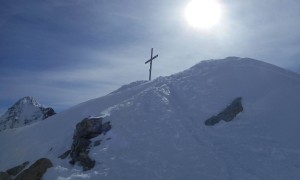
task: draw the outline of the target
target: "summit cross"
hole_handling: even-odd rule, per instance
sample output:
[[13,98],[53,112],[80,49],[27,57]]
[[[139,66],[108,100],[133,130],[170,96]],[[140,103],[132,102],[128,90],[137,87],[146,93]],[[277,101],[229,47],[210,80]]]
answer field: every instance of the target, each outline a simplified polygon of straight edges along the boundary
[[151,79],[152,65],[152,61],[159,56],[158,55],[158,54],[153,57],[153,48],[151,48],[151,58],[144,63],[146,64],[150,62],[149,76],[149,82]]

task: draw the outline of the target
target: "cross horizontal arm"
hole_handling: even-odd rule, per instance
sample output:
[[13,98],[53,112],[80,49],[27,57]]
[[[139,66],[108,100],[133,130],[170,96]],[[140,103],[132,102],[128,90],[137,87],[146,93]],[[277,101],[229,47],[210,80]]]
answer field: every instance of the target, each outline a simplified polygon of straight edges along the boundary
[[157,55],[153,57],[144,63],[146,64],[151,61],[158,57],[158,55]]

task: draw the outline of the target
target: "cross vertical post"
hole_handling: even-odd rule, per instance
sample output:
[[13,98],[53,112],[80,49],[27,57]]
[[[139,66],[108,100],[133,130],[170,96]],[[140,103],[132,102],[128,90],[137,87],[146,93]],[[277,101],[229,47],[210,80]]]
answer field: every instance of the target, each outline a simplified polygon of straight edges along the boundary
[[151,80],[152,66],[152,60],[153,60],[158,57],[158,54],[153,57],[153,48],[151,48],[151,58],[147,61],[144,63],[146,64],[150,62],[149,76],[149,82]]
[[[152,59],[150,62],[149,76],[149,82],[151,79],[152,65]],[[153,48],[151,48],[151,58],[150,59],[154,58],[153,57]]]

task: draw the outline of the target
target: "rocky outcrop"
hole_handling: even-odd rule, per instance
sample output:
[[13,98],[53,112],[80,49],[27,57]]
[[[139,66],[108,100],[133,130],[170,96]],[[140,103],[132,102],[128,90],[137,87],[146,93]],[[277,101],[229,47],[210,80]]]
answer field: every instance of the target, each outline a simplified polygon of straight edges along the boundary
[[205,121],[205,125],[210,126],[212,126],[218,123],[222,120],[226,121],[227,122],[231,121],[235,118],[237,114],[243,111],[243,107],[241,102],[242,98],[241,97],[237,97],[239,98],[234,99],[230,105],[228,106],[221,112],[216,116],[213,116]]
[[21,172],[29,163],[29,161],[27,161],[22,164],[12,168],[9,169],[5,172],[11,176],[15,176]]
[[67,158],[71,151],[72,150],[68,150],[66,151],[61,155],[57,158],[63,159]]
[[20,173],[15,179],[16,180],[40,180],[44,174],[47,170],[49,168],[53,166],[53,165],[49,159],[45,158],[42,158],[38,160],[27,169]]
[[33,97],[24,97],[16,102],[16,103],[5,112],[5,114],[0,117],[0,131],[11,128],[15,128],[20,127],[34,123],[45,119],[55,114],[56,114],[54,110],[52,108],[48,107],[47,108],[42,105],[36,101]]
[[4,172],[0,172],[0,180],[12,180],[12,179],[8,173]]
[[44,117],[43,115],[43,120],[47,118],[56,114],[56,113],[53,108],[49,107],[45,108],[40,108],[40,109],[43,113]]
[[29,161],[27,161],[22,164],[15,167],[9,169],[5,172],[0,172],[0,180],[13,180],[11,179],[18,180],[40,180],[44,174],[47,170],[49,168],[53,166],[50,160],[46,158],[42,158],[38,160],[27,169],[26,168],[23,172],[22,170],[29,164]]
[[110,121],[103,123],[103,118],[101,117],[88,117],[90,118],[86,118],[77,124],[76,127],[73,137],[73,142],[71,148],[70,156],[72,160],[69,162],[74,165],[77,161],[82,166],[84,171],[85,171],[89,170],[93,168],[95,164],[95,161],[91,159],[88,155],[90,147],[91,141],[90,139],[96,137],[101,134],[105,134],[107,132],[111,129]]

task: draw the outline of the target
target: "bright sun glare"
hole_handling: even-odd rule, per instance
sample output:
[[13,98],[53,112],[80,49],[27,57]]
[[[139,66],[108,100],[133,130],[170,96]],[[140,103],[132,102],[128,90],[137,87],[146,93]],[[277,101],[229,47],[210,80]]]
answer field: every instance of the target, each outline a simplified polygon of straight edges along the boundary
[[202,29],[208,29],[216,25],[217,25],[220,20],[221,16],[221,5],[215,0],[193,0],[186,6],[185,11],[185,17],[189,24],[194,27]]

